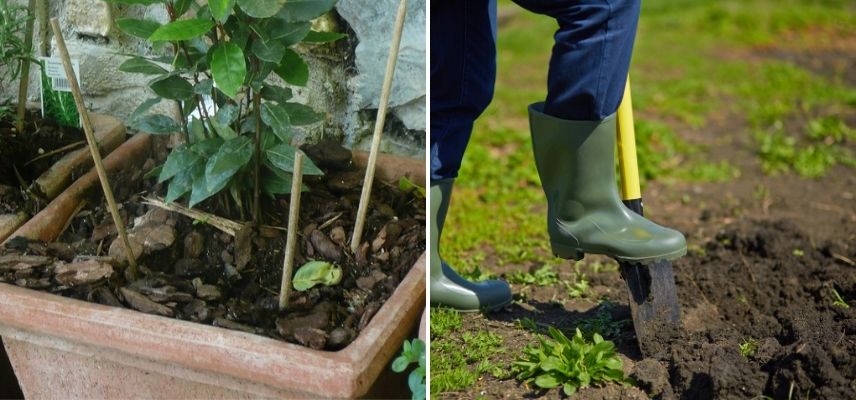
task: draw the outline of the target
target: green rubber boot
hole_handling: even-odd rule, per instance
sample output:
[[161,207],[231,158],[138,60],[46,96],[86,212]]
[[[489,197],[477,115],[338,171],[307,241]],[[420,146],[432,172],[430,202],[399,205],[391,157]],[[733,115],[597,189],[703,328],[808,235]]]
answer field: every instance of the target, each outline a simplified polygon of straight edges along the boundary
[[548,202],[548,230],[554,254],[562,258],[579,260],[587,253],[608,255],[620,261],[647,264],[653,262],[678,258],[686,253],[686,240],[680,232],[656,224],[628,209],[620,200],[615,179],[615,159],[616,119],[614,114],[601,121],[576,121],[560,119],[543,113],[543,103],[535,103],[529,107],[530,124],[534,154],[538,171]]
[[441,260],[439,253],[439,242],[452,191],[453,180],[450,179],[432,183],[430,190],[431,201],[430,268],[430,292],[431,304],[435,306],[445,306],[464,312],[471,312],[496,309],[509,304],[512,298],[510,287],[506,282],[499,280],[491,280],[477,283],[471,282],[458,275],[454,270]]

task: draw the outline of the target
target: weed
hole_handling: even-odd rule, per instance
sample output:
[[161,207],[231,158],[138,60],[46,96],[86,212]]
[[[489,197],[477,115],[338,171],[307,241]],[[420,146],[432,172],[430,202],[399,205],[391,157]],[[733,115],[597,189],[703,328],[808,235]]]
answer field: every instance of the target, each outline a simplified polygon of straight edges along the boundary
[[588,281],[585,278],[585,274],[576,273],[573,275],[573,279],[563,281],[567,292],[568,296],[572,298],[580,298],[585,296],[590,288]]
[[752,356],[756,353],[759,344],[757,340],[750,338],[743,340],[738,346],[739,351],[742,356],[747,358]]
[[538,332],[539,328],[537,324],[533,319],[526,317],[518,320],[516,322],[518,328],[532,332]]
[[796,257],[800,257],[804,256],[804,251],[801,249],[797,249],[799,248],[792,250],[792,254]]
[[550,286],[559,283],[560,281],[558,274],[553,271],[553,266],[549,265],[545,265],[532,272],[517,272],[511,273],[508,277],[508,282],[515,284],[527,284],[525,285],[534,284],[540,286]]
[[841,308],[845,309],[849,309],[850,305],[842,298],[835,288],[831,288],[831,290],[833,297],[833,306],[841,307]]
[[613,339],[619,336],[621,332],[633,324],[630,320],[614,320],[609,309],[613,307],[610,303],[605,303],[595,314],[595,316],[580,320],[577,324],[577,328],[581,330],[586,338],[592,338],[594,334],[598,334],[604,338],[609,339]]
[[443,337],[462,328],[462,322],[461,315],[455,310],[448,308],[439,307],[431,309],[430,329],[432,337]]
[[[487,373],[500,379],[506,379],[510,373],[491,359],[502,352],[502,338],[495,334],[483,331],[476,333],[467,332],[458,337],[451,335],[438,336],[433,332],[434,316],[432,312],[431,379],[431,393],[436,394],[448,391],[470,388],[480,375]],[[475,368],[469,366],[475,364]]]
[[513,365],[513,371],[521,381],[534,383],[538,388],[551,389],[562,385],[565,395],[571,395],[581,388],[610,382],[621,383],[629,382],[623,372],[621,359],[615,352],[614,344],[610,341],[604,340],[599,334],[594,334],[591,342],[584,339],[582,333],[578,328],[572,339],[567,338],[563,333],[554,327],[550,327],[549,331],[552,341],[539,336],[539,346],[530,345],[523,350],[523,354]]
[[412,394],[412,400],[424,400],[426,396],[426,371],[427,367],[426,358],[426,347],[424,342],[418,338],[411,341],[404,340],[402,352],[393,362],[391,367],[393,371],[400,373],[405,371],[411,363],[418,366],[411,371],[408,377],[408,384]]
[[475,266],[470,269],[459,270],[459,274],[466,279],[475,282],[479,282],[487,280],[496,278],[496,274],[488,271],[483,271],[479,266]]

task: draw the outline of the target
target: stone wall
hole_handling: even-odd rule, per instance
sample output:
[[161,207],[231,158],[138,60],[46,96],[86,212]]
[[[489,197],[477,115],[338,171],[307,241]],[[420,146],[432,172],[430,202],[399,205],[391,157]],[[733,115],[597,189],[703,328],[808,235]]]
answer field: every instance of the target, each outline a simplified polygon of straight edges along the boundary
[[[310,80],[305,88],[293,87],[297,99],[328,115],[327,120],[303,131],[298,140],[312,141],[322,138],[333,138],[350,147],[366,149],[370,143],[398,0],[340,0],[335,11],[315,22],[326,29],[347,33],[349,37],[333,44],[315,45],[296,48],[310,65]],[[155,52],[148,43],[125,34],[115,27],[114,20],[118,18],[137,18],[167,22],[166,10],[158,6],[111,5],[99,0],[45,0],[49,3],[47,15],[58,18],[71,55],[80,61],[82,88],[90,110],[125,118],[143,101],[154,96],[148,88],[146,76],[120,72],[117,67],[130,55],[156,56]],[[387,117],[382,151],[417,157],[424,157],[426,120],[425,115],[426,88],[425,83],[425,0],[410,0],[390,104],[392,111]],[[0,101],[5,101],[17,93],[17,82],[0,83]],[[52,40],[41,31],[37,20],[34,45],[37,56],[46,36],[51,45],[47,47],[52,53]],[[38,69],[34,67],[31,77],[30,101],[38,102]],[[26,0],[12,0],[19,4],[26,5]]]

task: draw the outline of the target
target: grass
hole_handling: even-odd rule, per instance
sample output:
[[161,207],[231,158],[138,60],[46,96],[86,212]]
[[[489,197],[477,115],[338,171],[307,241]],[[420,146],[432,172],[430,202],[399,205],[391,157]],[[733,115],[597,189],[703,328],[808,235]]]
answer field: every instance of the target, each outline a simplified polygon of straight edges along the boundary
[[[819,51],[851,38],[856,28],[856,4],[841,0],[763,0],[748,2],[733,0],[645,0],[631,69],[639,165],[644,188],[645,182],[726,182],[750,175],[746,168],[759,169],[768,175],[791,174],[818,179],[840,165],[855,167],[856,131],[851,117],[856,103],[856,88],[844,81],[843,70],[820,73],[792,60],[791,55],[806,55],[805,50]],[[581,265],[551,257],[546,229],[545,201],[532,156],[526,109],[531,102],[544,100],[547,69],[556,25],[552,20],[522,10],[498,30],[498,78],[494,100],[476,124],[455,189],[442,245],[445,260],[468,278],[479,280],[501,277],[524,287],[514,289],[518,301],[526,299],[528,287],[563,285],[569,298],[586,292],[580,267],[588,267],[587,273],[617,273],[617,265],[587,262]],[[464,390],[483,376],[492,375],[497,354],[519,354],[519,349],[507,349],[501,340],[491,339],[478,328],[464,329],[460,314],[432,308],[432,329],[444,334],[432,337],[432,394]],[[608,312],[600,312],[578,324],[586,337],[596,332],[610,339],[630,321],[613,321]],[[471,359],[461,355],[464,332],[473,335],[470,339],[489,344],[492,353]],[[521,317],[517,324],[527,335],[544,330],[533,319]],[[762,202],[770,198],[770,189],[759,181],[755,195]],[[746,146],[744,155],[717,150],[723,144]],[[517,7],[508,0],[500,0],[500,7]],[[705,249],[696,245],[690,252],[704,255]],[[570,277],[560,271],[576,271]]]
[[738,350],[743,357],[750,357],[754,356],[757,351],[759,344],[757,340],[750,338],[742,340],[738,346]]

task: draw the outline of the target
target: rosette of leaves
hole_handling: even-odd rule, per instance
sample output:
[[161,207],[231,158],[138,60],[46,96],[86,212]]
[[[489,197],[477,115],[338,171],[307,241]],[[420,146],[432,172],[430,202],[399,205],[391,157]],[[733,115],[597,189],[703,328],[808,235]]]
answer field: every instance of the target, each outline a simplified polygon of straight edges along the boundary
[[[291,47],[301,43],[316,43],[337,40],[345,35],[312,32],[310,21],[328,12],[337,0],[211,0],[201,6],[193,0],[109,0],[107,2],[165,7],[171,22],[163,24],[151,20],[119,19],[115,23],[125,33],[150,41],[155,48],[167,52],[167,56],[154,58],[132,57],[120,66],[121,71],[151,76],[150,87],[157,96],[142,103],[130,118],[129,124],[141,131],[157,135],[179,133],[185,134],[185,143],[173,149],[162,167],[155,171],[160,182],[168,182],[166,201],[174,201],[188,196],[191,207],[221,192],[226,192],[241,212],[253,198],[253,218],[258,219],[258,197],[260,192],[271,195],[290,193],[295,149],[291,143],[294,127],[313,124],[322,120],[324,116],[305,105],[292,101],[292,90],[271,83],[271,75],[277,75],[290,85],[304,86],[307,82],[309,67]],[[182,114],[180,120],[164,115],[150,113],[151,108],[165,99],[176,101]],[[323,172],[305,157],[304,175],[319,175]]]
[[622,371],[622,361],[616,353],[614,344],[610,341],[605,340],[595,332],[592,342],[587,341],[580,330],[576,328],[576,333],[572,339],[567,338],[563,333],[554,327],[549,327],[549,334],[553,340],[548,340],[539,336],[539,346],[527,346],[523,351],[524,355],[513,364],[513,371],[517,374],[517,378],[526,382],[533,382],[538,388],[551,389],[562,385],[565,395],[571,395],[581,388],[596,384],[611,382],[622,383],[629,382]]
[[412,363],[417,367],[413,369],[408,376],[408,385],[411,391],[412,396],[412,400],[424,400],[426,397],[426,370],[427,366],[426,357],[426,349],[425,342],[419,339],[414,339],[410,341],[406,340],[403,343],[402,353],[392,362],[391,368],[394,372],[401,373],[407,370]]

